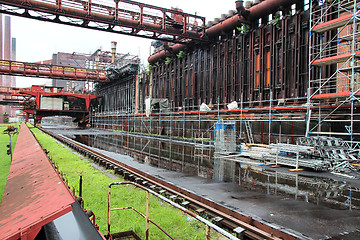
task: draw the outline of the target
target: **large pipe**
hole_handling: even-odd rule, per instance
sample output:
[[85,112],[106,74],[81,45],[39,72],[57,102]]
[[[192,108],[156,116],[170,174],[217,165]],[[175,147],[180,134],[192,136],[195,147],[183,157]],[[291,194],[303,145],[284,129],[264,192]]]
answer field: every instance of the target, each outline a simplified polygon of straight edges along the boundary
[[[168,45],[164,45],[166,46],[166,49],[160,51],[152,55],[148,58],[148,62],[151,64],[154,64],[161,59],[172,56],[178,53],[186,48],[186,44],[182,44],[178,43],[179,44],[174,44],[174,45],[170,47]],[[192,40],[186,39],[185,42],[186,43],[190,42]]]
[[[146,22],[142,22],[139,27],[140,21],[126,18],[119,17],[115,20],[115,16],[111,15],[101,14],[102,13],[91,12],[92,21],[112,24],[116,21],[117,25],[125,27],[133,28],[137,29],[141,27],[145,30],[162,31],[162,25]],[[28,4],[32,7],[28,8],[31,10],[37,10],[53,14],[59,12],[59,16],[60,15],[82,19],[88,19],[88,11],[64,6],[61,7],[60,13],[58,7],[56,4],[33,0],[28,0]],[[23,0],[2,0],[1,3],[13,6],[23,6]],[[179,35],[183,35],[182,30],[171,26],[166,26],[166,32],[170,34]],[[188,36],[196,38],[200,35],[195,31],[187,30],[186,33]]]
[[[206,29],[206,37],[213,38],[220,35],[223,32],[229,32],[237,27],[241,26],[241,23],[253,21],[268,15],[272,13],[277,11],[281,7],[287,7],[298,2],[303,0],[265,0],[247,9],[249,11],[246,19],[242,16],[238,14],[231,17],[225,20]],[[159,60],[177,53],[185,49],[187,45],[178,43],[172,46],[170,50],[163,50],[152,55],[148,59],[149,64],[155,64]]]

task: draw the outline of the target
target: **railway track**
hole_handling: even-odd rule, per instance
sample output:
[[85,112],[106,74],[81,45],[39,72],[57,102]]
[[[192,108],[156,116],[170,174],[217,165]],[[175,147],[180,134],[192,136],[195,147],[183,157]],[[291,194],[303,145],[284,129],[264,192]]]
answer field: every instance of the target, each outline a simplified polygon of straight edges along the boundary
[[115,173],[123,176],[125,180],[132,181],[151,189],[156,192],[185,207],[195,212],[201,216],[205,216],[217,225],[235,234],[242,239],[266,239],[277,240],[282,239],[286,240],[305,239],[305,237],[299,236],[286,230],[262,221],[229,209],[224,206],[197,195],[194,193],[157,178],[109,157],[94,150],[75,141],[42,128],[39,129],[49,135],[100,165],[108,169],[112,169]]

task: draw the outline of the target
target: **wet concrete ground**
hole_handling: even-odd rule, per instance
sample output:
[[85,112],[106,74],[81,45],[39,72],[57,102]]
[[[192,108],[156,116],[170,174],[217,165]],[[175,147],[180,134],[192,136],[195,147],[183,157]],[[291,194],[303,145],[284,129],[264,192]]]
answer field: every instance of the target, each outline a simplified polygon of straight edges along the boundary
[[[172,183],[234,210],[264,221],[283,229],[285,231],[292,232],[296,235],[304,239],[360,239],[360,210],[350,210],[338,209],[321,204],[316,204],[300,200],[296,200],[291,196],[287,196],[283,194],[275,195],[268,194],[247,182],[242,184],[231,182],[219,182],[179,172],[175,172],[150,166],[136,161],[131,157],[121,154],[100,150],[104,154],[126,164],[139,169],[147,173]],[[316,177],[320,176],[346,182],[355,187],[359,185],[359,179],[350,179],[326,173],[304,172],[299,174],[308,175],[308,177]],[[84,135],[89,134],[108,134],[108,131],[93,130],[77,130],[73,129],[68,132],[63,129],[53,130],[57,133],[66,135],[71,134],[80,134]],[[284,172],[288,171],[284,168],[280,168],[275,171]]]

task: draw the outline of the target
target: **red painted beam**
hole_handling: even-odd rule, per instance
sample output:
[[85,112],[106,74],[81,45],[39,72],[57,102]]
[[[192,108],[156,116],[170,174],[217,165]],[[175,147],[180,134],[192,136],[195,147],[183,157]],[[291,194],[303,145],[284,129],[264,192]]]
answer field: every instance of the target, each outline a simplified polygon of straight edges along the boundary
[[[11,8],[3,7],[0,11],[3,13],[58,23],[86,28],[137,36],[146,38],[157,39],[162,35],[170,35],[169,41],[178,41],[185,38],[203,40],[205,23],[205,18],[192,14],[186,13],[172,9],[167,9],[129,0],[122,0],[94,3],[86,1],[76,0],[66,0],[58,1],[36,0],[0,0],[0,4],[17,8],[26,11],[25,15]],[[76,22],[64,21],[60,18],[54,16],[60,16],[82,20]],[[181,19],[181,23],[167,17],[173,15]],[[32,15],[31,11],[41,12],[45,15]],[[50,13],[54,17],[47,17]]]
[[61,178],[55,170],[37,141],[32,134],[28,127],[22,123],[15,149],[5,190],[0,208],[0,239],[26,239],[30,240],[35,238],[42,226],[71,211],[72,209],[71,205],[75,200],[72,194]]
[[[314,26],[312,30],[315,32],[320,33],[338,28],[343,26],[355,15],[351,14],[347,14],[338,18],[318,24],[315,26]],[[356,14],[360,13],[359,12],[358,10]]]
[[[311,97],[313,99],[324,99],[337,98],[341,98],[348,97],[353,93],[348,91],[349,92],[343,92],[329,93],[321,94],[317,94]],[[360,94],[360,90],[357,90],[354,94],[355,96]]]
[[[332,64],[344,62],[352,56],[353,55],[349,52],[347,53],[345,53],[329,57],[321,58],[313,61],[312,64],[313,65],[319,66],[323,65],[327,65]],[[356,54],[354,55],[360,55],[360,51],[358,51],[354,53]]]
[[52,65],[36,63],[21,62],[17,61],[0,60],[0,74],[7,75],[12,75],[30,77],[53,78],[62,79],[66,79],[79,81],[83,81],[104,82],[108,81],[107,76],[106,70],[90,69]]

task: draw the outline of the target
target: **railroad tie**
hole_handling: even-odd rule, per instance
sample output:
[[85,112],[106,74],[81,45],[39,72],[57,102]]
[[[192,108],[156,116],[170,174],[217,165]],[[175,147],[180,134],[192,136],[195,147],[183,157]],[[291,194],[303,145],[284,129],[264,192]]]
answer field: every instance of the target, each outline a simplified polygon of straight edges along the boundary
[[236,233],[236,237],[240,239],[243,239],[244,238],[245,230],[244,228],[240,227],[235,227],[237,228],[233,229],[233,232]]
[[188,201],[184,201],[180,204],[183,205],[185,207],[191,203]]
[[212,222],[216,224],[216,225],[221,227],[221,223],[223,220],[223,218],[219,216],[218,216],[214,218],[213,217]]
[[201,214],[205,212],[205,209],[203,208],[198,208],[194,210],[199,214]]
[[237,228],[239,226],[235,224],[234,223],[229,221],[225,219],[221,221],[223,227],[224,226],[226,227],[230,230],[232,230]]
[[158,190],[158,186],[156,185],[151,185],[150,187],[153,191],[157,191]]
[[135,181],[135,177],[137,177],[133,174],[130,174],[129,176],[129,180],[134,182]]
[[168,198],[172,201],[177,202],[178,198],[178,196],[176,195],[172,195]]

